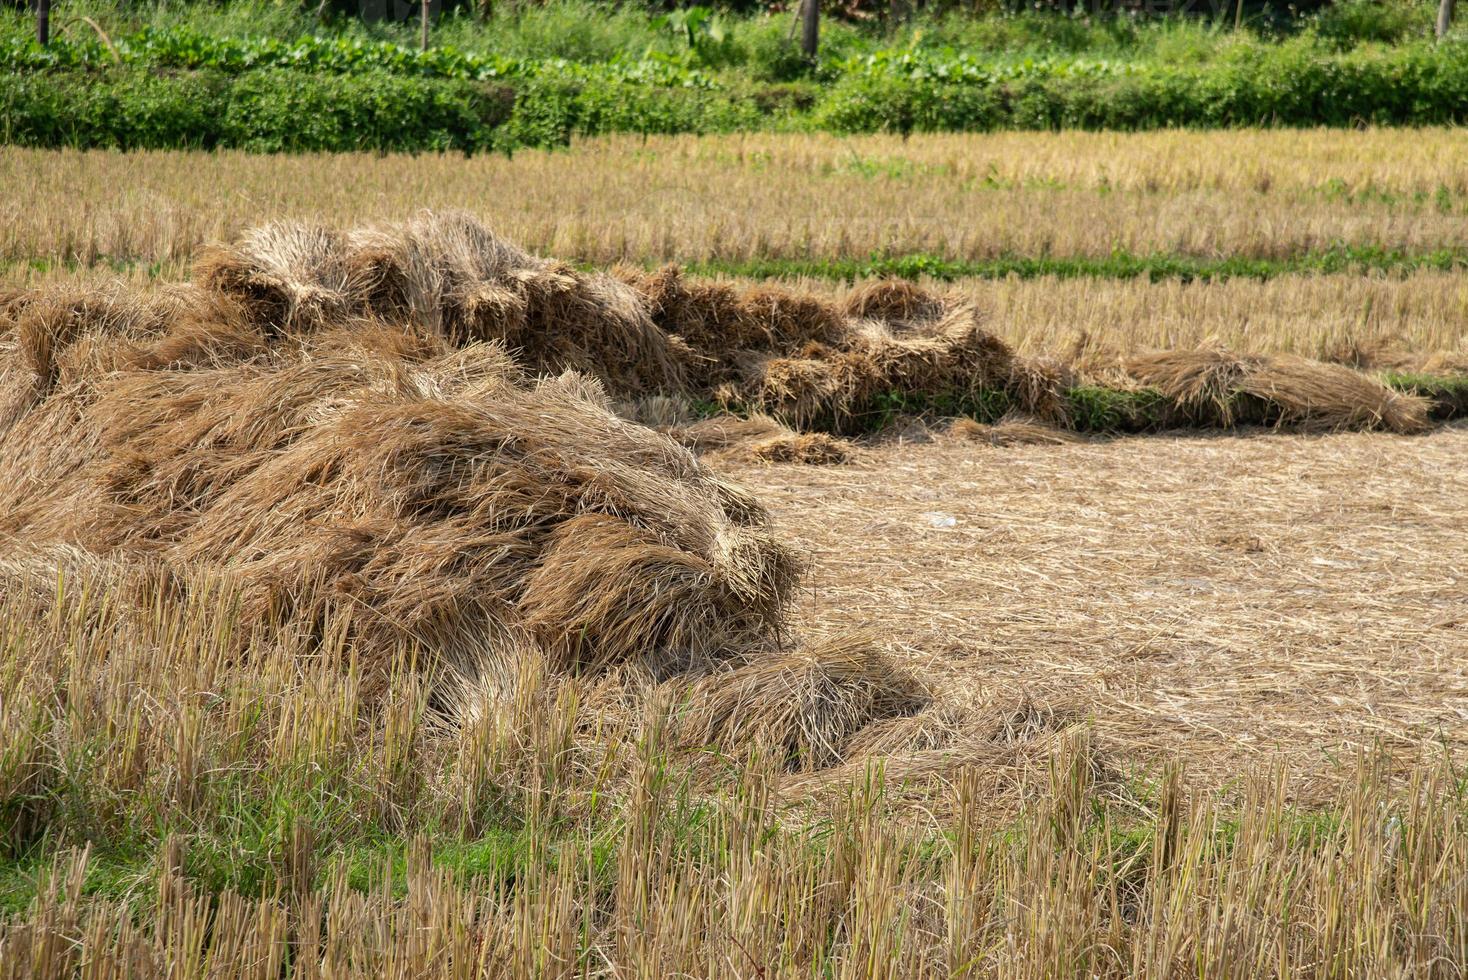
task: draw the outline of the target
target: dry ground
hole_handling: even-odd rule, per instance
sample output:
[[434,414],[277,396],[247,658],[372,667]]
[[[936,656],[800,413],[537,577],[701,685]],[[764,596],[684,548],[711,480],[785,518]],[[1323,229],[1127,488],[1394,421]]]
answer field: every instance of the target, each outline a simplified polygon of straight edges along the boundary
[[989,447],[947,438],[879,446],[842,467],[742,466],[733,469],[775,511],[780,531],[812,554],[815,575],[800,617],[806,627],[868,626],[933,678],[943,698],[979,703],[1028,696],[1065,718],[1088,719],[1100,745],[1120,762],[1157,766],[1176,754],[1202,784],[1225,787],[1244,771],[1286,759],[1304,797],[1315,796],[1364,749],[1384,747],[1404,763],[1468,745],[1468,523],[1468,427],[1457,425],[1418,439],[1374,434],[1143,437],[1068,446]]

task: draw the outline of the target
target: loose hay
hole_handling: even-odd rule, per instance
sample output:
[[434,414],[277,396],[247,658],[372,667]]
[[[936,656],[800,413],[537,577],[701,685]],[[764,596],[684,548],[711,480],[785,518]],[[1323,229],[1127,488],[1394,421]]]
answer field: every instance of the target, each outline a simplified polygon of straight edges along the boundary
[[499,237],[465,214],[453,212],[442,215],[424,214],[401,225],[359,229],[346,233],[294,225],[272,225],[247,235],[235,245],[207,250],[196,265],[195,278],[207,289],[236,298],[267,332],[291,333],[312,330],[364,316],[412,326],[457,345],[483,341],[502,341],[534,374],[576,370],[595,375],[617,391],[631,393],[681,388],[685,349],[653,324],[639,295],[628,286],[607,275],[581,273],[567,266],[535,257]]
[[1239,395],[1257,399],[1266,406],[1265,415],[1277,425],[1288,425],[1304,431],[1336,431],[1348,429],[1380,429],[1407,434],[1424,431],[1428,426],[1428,399],[1395,391],[1372,378],[1347,368],[1286,355],[1269,357],[1238,384]]
[[794,431],[767,416],[740,417],[721,414],[683,427],[670,427],[666,431],[683,445],[708,458],[822,465],[846,463],[852,456],[852,447],[848,442],[821,432],[803,433]]
[[1014,354],[1003,342],[982,328],[978,313],[970,307],[959,306],[932,320],[908,323],[857,320],[838,346],[813,343],[789,355],[772,355],[751,360],[740,383],[723,396],[757,408],[799,428],[818,426],[840,432],[869,426],[868,415],[882,396],[916,395],[922,398],[965,400],[987,390],[1005,392],[1013,374]]
[[1081,438],[1074,434],[1020,414],[1009,414],[993,424],[984,424],[968,418],[955,419],[949,426],[947,432],[953,438],[974,442],[981,442],[996,446],[1035,445],[1063,445],[1081,442]]
[[691,684],[678,712],[677,728],[680,739],[689,746],[716,746],[727,753],[743,753],[756,746],[774,752],[790,771],[818,769],[838,763],[848,755],[850,740],[874,722],[914,714],[930,700],[926,689],[913,676],[895,667],[862,637],[854,635],[827,640],[787,654],[767,656],[742,666],[715,672]]
[[728,283],[687,280],[677,266],[670,265],[650,274],[623,268],[615,273],[641,296],[658,327],[690,348],[689,378],[700,387],[711,388],[738,378],[741,361],[752,354],[790,351],[809,343],[835,342],[846,332],[846,323],[840,312],[829,304],[802,293],[766,286],[738,289]]
[[[787,288],[689,280],[673,265],[652,273],[626,269],[597,275],[529,254],[462,213],[422,214],[406,223],[345,231],[276,222],[248,233],[234,244],[205,249],[196,264],[193,330],[176,329],[149,353],[148,365],[195,364],[259,355],[263,344],[356,324],[387,322],[454,345],[500,341],[532,375],[572,370],[595,377],[619,400],[666,396],[720,401],[733,410],[763,412],[796,429],[843,433],[863,431],[889,418],[893,410],[1015,410],[1063,428],[1070,424],[1068,391],[1079,381],[1076,369],[1058,359],[1021,357],[985,327],[978,310],[955,296],[939,296],[894,279],[859,286],[840,304]],[[1413,432],[1426,424],[1425,403],[1392,392],[1351,370],[1292,358],[1241,357],[1219,348],[1148,356],[1131,362],[1127,379],[1160,389],[1185,422],[1229,426],[1241,421],[1324,429],[1374,427]],[[44,320],[31,301],[17,301],[17,334],[45,384],[53,380],[53,346],[67,344],[76,317]],[[771,445],[767,456],[811,455],[810,448]],[[101,321],[105,314],[86,311],[80,321]]]
[[630,659],[684,663],[759,646],[774,637],[799,564],[768,532],[762,508],[663,436],[611,415],[596,382],[570,375],[528,384],[500,347],[479,345],[421,360],[390,358],[352,332],[322,337],[297,352],[281,348],[268,359],[203,370],[117,372],[87,396],[61,391],[0,439],[0,481],[26,489],[0,506],[0,533],[12,553],[67,542],[99,556],[152,557],[175,566],[214,568],[239,583],[245,620],[312,635],[328,619],[344,615],[362,652],[381,659],[412,644],[458,656],[491,629],[523,630],[561,670],[596,670]]
[[354,277],[343,235],[332,229],[286,222],[275,222],[247,232],[235,245],[205,247],[194,264],[194,279],[207,289],[237,298],[254,320],[273,333],[306,330],[341,321],[356,310],[364,283]]
[[845,314],[853,318],[907,321],[916,320],[931,320],[941,315],[944,305],[942,299],[904,279],[885,278],[864,283],[853,291],[845,300],[843,307]]

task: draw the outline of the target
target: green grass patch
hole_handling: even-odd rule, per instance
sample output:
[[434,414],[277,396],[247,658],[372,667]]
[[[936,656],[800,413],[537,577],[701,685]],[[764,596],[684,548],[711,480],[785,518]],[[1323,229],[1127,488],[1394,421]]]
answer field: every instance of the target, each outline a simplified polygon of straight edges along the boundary
[[[1120,251],[1104,256],[1006,256],[975,260],[953,259],[931,254],[882,255],[827,258],[796,258],[774,257],[698,260],[680,263],[687,274],[765,280],[804,278],[851,283],[866,279],[891,277],[940,281],[1053,278],[1146,279],[1150,281],[1223,281],[1235,278],[1268,280],[1290,275],[1348,274],[1380,274],[1403,275],[1418,271],[1457,271],[1468,269],[1468,246],[1417,252],[1371,245],[1340,245],[1278,258],[1228,257],[1222,259],[1166,253],[1141,255]],[[101,267],[122,275],[140,267],[151,279],[178,273],[164,264],[102,255],[90,265],[41,259],[0,262],[0,269],[24,268],[37,275],[60,270],[72,272]],[[676,258],[647,259],[641,264],[650,270]],[[603,267],[595,263],[574,262],[582,271],[598,271]]]
[[1093,433],[1137,432],[1156,430],[1165,427],[1172,415],[1170,401],[1154,389],[1123,389],[1097,385],[1079,385],[1066,391],[1067,411],[1071,427],[1077,431]]
[[1431,416],[1437,420],[1449,420],[1468,416],[1468,375],[1446,375],[1406,372],[1389,372],[1381,379],[1390,387],[1403,392],[1428,398],[1432,403]]
[[695,275],[721,275],[752,279],[805,278],[852,282],[875,277],[928,278],[944,282],[964,279],[1043,278],[1096,278],[1203,281],[1243,278],[1266,280],[1288,275],[1343,273],[1406,273],[1422,270],[1448,271],[1468,268],[1468,247],[1415,252],[1372,245],[1340,245],[1281,258],[1228,257],[1214,258],[1162,253],[1139,255],[1119,250],[1105,256],[1001,256],[993,259],[963,260],[928,254],[914,254],[825,259],[761,258],[742,260],[710,260],[688,263],[686,270]]

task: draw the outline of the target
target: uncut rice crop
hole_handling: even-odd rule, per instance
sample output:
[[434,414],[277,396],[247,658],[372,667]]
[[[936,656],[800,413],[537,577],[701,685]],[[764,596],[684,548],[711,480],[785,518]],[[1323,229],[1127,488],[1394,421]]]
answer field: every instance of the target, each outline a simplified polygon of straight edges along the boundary
[[1133,134],[1045,133],[836,138],[803,134],[599,139],[554,152],[522,151],[512,157],[325,155],[272,157],[233,153],[142,153],[0,150],[0,187],[27,190],[0,201],[0,262],[182,264],[205,241],[226,240],[270,219],[291,218],[347,226],[398,217],[416,208],[469,208],[501,234],[537,252],[596,263],[862,257],[877,253],[929,253],[957,259],[1134,254],[1279,257],[1345,244],[1417,251],[1457,247],[1468,194],[1455,130],[1363,131],[1158,132]]

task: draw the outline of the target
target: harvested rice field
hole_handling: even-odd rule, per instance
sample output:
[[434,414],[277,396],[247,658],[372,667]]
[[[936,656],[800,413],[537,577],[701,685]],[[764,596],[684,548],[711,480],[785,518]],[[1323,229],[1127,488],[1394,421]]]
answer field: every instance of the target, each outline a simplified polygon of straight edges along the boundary
[[998,446],[937,432],[883,444],[838,467],[743,464],[728,471],[772,506],[777,532],[812,557],[809,584],[797,605],[797,621],[810,630],[836,630],[859,618],[919,672],[942,681],[933,710],[979,711],[1029,704],[1046,722],[1035,733],[1081,724],[1110,755],[1156,766],[1179,760],[1200,785],[1226,790],[1246,771],[1285,762],[1301,798],[1327,793],[1362,755],[1382,750],[1406,767],[1468,746],[1468,551],[1462,531],[1468,524],[1468,431],[1458,425],[1413,440],[1378,434],[1225,436],[1189,434],[1078,443]]
[[1022,134],[851,140],[795,135],[607,140],[506,158],[0,152],[0,962],[6,977],[1461,977],[1468,956],[1468,279],[1460,233],[1468,195],[1457,131]]

